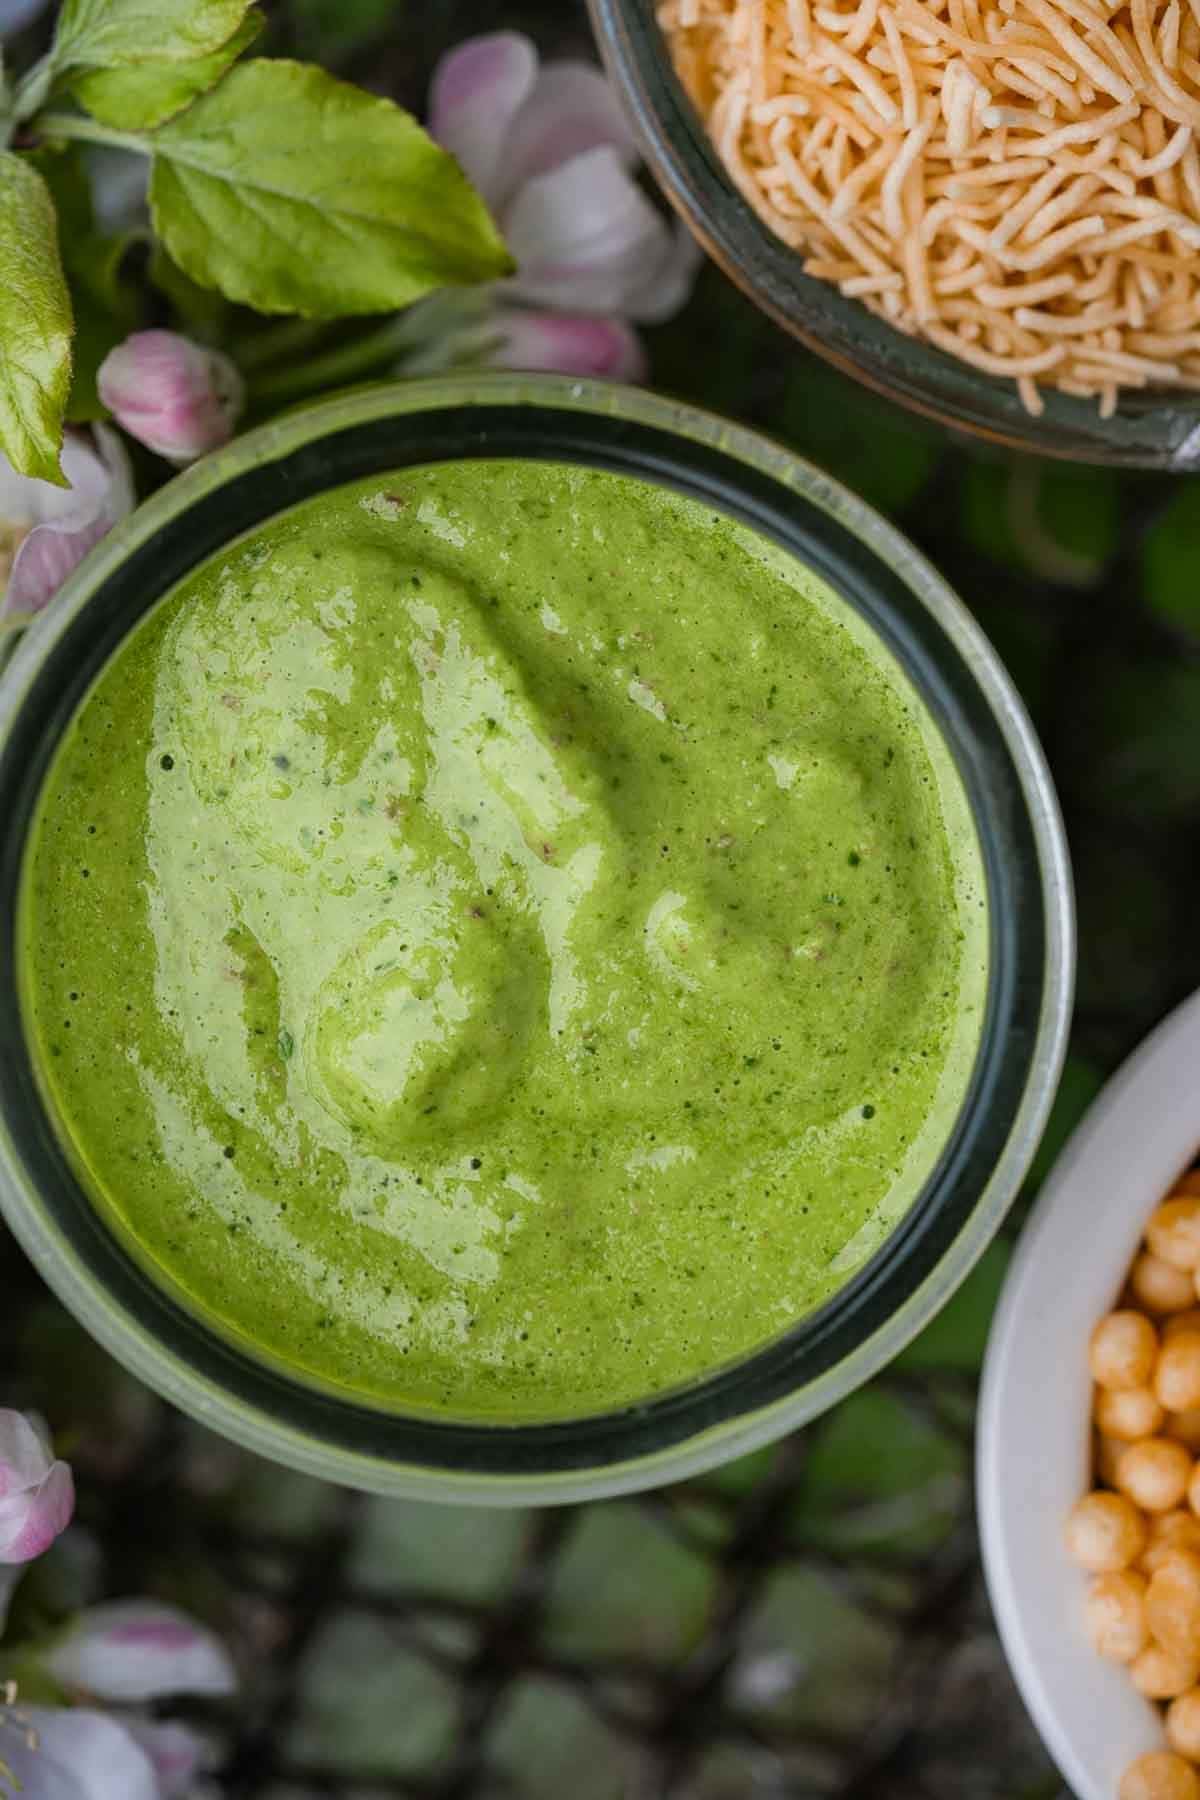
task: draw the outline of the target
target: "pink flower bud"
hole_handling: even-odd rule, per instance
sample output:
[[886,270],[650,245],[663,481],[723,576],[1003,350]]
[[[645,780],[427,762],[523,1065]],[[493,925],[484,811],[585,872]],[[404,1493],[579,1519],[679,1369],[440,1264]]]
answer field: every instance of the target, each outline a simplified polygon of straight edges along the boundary
[[118,1703],[138,1702],[176,1693],[216,1695],[232,1692],[237,1679],[228,1653],[215,1635],[177,1609],[150,1599],[136,1599],[104,1604],[82,1612],[45,1657],[46,1667],[64,1685]]
[[98,374],[98,393],[123,429],[151,449],[174,463],[186,463],[228,441],[243,404],[244,390],[240,374],[228,357],[175,333],[153,330],[134,333],[105,357]]
[[35,1422],[23,1413],[3,1408],[0,1412],[0,1563],[16,1564],[30,1561],[45,1551],[70,1521],[74,1507],[74,1488],[70,1467],[56,1458]]

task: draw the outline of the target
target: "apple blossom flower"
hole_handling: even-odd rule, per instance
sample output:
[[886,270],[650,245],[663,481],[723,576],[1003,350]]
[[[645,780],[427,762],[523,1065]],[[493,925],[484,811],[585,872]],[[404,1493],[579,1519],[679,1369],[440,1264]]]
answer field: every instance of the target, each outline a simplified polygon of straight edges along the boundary
[[496,346],[484,359],[498,365],[635,378],[644,373],[644,358],[630,324],[659,322],[677,311],[687,297],[701,255],[682,225],[671,225],[650,202],[634,179],[639,154],[615,94],[597,68],[569,60],[541,65],[531,41],[516,32],[500,32],[468,40],[441,60],[433,78],[430,113],[431,135],[454,154],[491,208],[518,266],[515,276],[497,285]]
[[96,383],[102,401],[125,430],[152,450],[176,464],[186,463],[228,441],[245,399],[241,375],[227,356],[171,331],[151,330],[133,333],[109,353],[100,366]]
[[55,1457],[42,1421],[13,1409],[0,1409],[0,1564],[23,1564],[42,1554],[69,1523],[74,1509],[74,1484],[69,1464]]
[[[0,1769],[5,1763],[30,1800],[181,1800],[196,1792],[196,1780],[208,1760],[209,1746],[202,1734],[177,1721],[155,1718],[137,1709],[138,1704],[180,1694],[215,1696],[230,1693],[237,1683],[232,1663],[220,1640],[181,1611],[153,1600],[141,1599],[103,1604],[84,1611],[49,1648],[36,1654],[44,1670],[69,1695],[78,1695],[81,1705],[0,1708]],[[110,1703],[109,1710],[100,1710],[96,1702]]]
[[135,498],[129,459],[118,435],[101,424],[84,431],[67,431],[61,461],[68,484],[65,488],[18,474],[0,453],[0,630],[7,618],[27,616],[43,608],[78,562],[134,504]]

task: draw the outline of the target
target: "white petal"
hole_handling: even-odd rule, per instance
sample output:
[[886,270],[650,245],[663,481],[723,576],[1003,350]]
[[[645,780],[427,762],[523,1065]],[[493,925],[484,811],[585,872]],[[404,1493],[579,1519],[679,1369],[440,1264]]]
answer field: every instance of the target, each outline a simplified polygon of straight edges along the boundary
[[0,0],[0,40],[14,34],[30,23],[45,7],[47,0]]
[[[601,148],[575,158],[551,174],[529,181],[516,197],[505,219],[506,236],[520,271],[504,290],[528,303],[566,312],[588,312],[637,318],[662,316],[662,307],[650,303],[651,292],[673,266],[677,253],[674,232],[630,178],[613,148]],[[672,299],[677,296],[677,282],[671,281]]]
[[598,69],[586,63],[563,61],[544,66],[532,90],[514,118],[503,147],[501,166],[496,178],[497,204],[502,206],[529,180],[548,173],[570,160],[593,149],[608,146],[615,150],[623,165],[632,169],[637,160],[637,145],[615,92]]
[[149,1600],[132,1600],[106,1604],[81,1613],[64,1638],[45,1657],[47,1667],[66,1687],[90,1692],[112,1701],[139,1701],[164,1695],[188,1693],[215,1695],[231,1693],[237,1682],[229,1655],[216,1636],[174,1608]]
[[209,1756],[209,1746],[203,1737],[186,1725],[173,1721],[158,1721],[125,1716],[122,1723],[151,1760],[157,1776],[162,1800],[179,1800],[192,1792],[194,1780]]
[[36,1738],[36,1749],[23,1740],[19,1728],[6,1730],[0,1748],[17,1781],[20,1800],[160,1800],[159,1786],[151,1760],[123,1727],[103,1714],[87,1709],[32,1707],[19,1709]]
[[677,221],[663,242],[661,255],[657,262],[647,266],[642,282],[629,294],[625,311],[630,318],[646,324],[660,323],[674,316],[686,302],[703,259],[703,250],[681,221]]
[[96,423],[91,427],[100,457],[108,473],[109,484],[103,507],[104,515],[111,524],[128,515],[137,503],[131,462],[125,445],[118,432],[103,423]]
[[47,1474],[54,1459],[32,1419],[24,1413],[13,1409],[0,1409],[0,1498],[38,1484]]
[[438,61],[431,84],[429,128],[432,136],[455,157],[486,200],[494,195],[504,142],[515,115],[534,87],[538,66],[537,52],[528,38],[516,32],[499,32],[469,39]]
[[639,381],[646,377],[645,353],[635,332],[623,320],[533,312],[515,308],[504,308],[497,310],[491,325],[500,338],[484,358],[489,366],[587,375],[622,381]]

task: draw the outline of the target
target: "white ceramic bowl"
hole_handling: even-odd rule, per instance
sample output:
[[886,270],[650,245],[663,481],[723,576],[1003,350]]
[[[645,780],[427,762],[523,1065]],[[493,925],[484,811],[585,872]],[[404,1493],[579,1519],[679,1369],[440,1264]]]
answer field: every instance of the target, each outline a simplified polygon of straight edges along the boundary
[[1114,1800],[1123,1768],[1141,1753],[1165,1745],[1159,1712],[1135,1692],[1124,1669],[1098,1658],[1083,1632],[1086,1577],[1067,1559],[1063,1539],[1065,1516],[1089,1483],[1091,1390],[1085,1350],[1092,1325],[1116,1300],[1150,1212],[1200,1148],[1200,991],[1177,1009],[1142,1045],[1104,1088],[1059,1159],[1023,1232],[993,1325],[984,1370],[977,1436],[978,1509],[986,1574],[1001,1637],[1027,1708],[1077,1800]]

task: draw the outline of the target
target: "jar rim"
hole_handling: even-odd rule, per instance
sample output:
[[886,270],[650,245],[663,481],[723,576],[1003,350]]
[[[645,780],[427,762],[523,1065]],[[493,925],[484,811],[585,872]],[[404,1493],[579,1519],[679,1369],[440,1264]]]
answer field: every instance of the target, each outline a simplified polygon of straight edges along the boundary
[[[590,1497],[657,1484],[744,1452],[825,1409],[897,1353],[953,1291],[991,1239],[1016,1192],[1048,1111],[1065,1048],[1073,975],[1073,922],[1066,848],[1051,780],[1022,704],[978,625],[927,562],[885,520],[797,456],[744,427],[641,391],[556,377],[468,375],[357,390],[272,422],[179,475],[96,547],[22,641],[0,681],[0,811],[11,824],[0,853],[0,901],[10,922],[0,949],[0,1201],[21,1243],[62,1301],[119,1360],[177,1404],[255,1450],[345,1484],[415,1497],[519,1504]],[[890,644],[940,727],[967,792],[988,875],[992,970],[985,1027],[970,1091],[942,1157],[909,1211],[862,1268],[824,1304],[764,1347],[685,1386],[609,1413],[564,1422],[474,1425],[377,1409],[281,1373],[179,1306],[131,1257],[77,1184],[41,1101],[16,1002],[14,926],[26,830],[52,751],[95,675],[141,616],[189,570],[231,539],[314,493],[402,465],[512,455],[614,468],[704,499],[775,540],[816,570]]]

